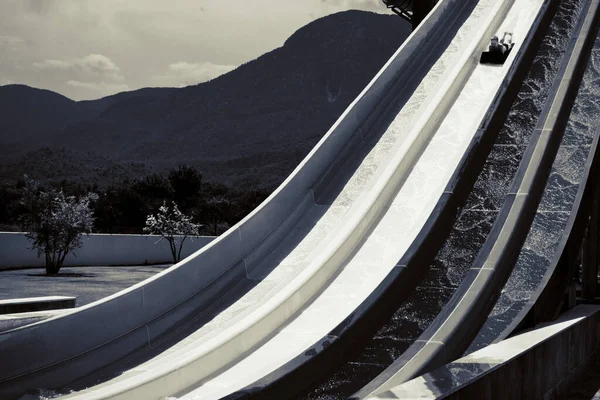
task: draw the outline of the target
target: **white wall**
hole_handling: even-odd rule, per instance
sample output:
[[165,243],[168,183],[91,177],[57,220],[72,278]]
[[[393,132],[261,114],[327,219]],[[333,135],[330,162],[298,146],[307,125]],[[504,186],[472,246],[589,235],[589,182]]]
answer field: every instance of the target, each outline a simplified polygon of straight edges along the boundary
[[[160,236],[141,235],[92,234],[83,238],[83,246],[75,251],[75,255],[69,254],[65,260],[64,266],[81,265],[136,265],[162,263],[173,263],[168,241],[164,240],[158,243]],[[0,232],[0,270],[10,267],[32,266],[39,267],[46,265],[43,254],[39,259],[36,251],[31,249],[31,242],[26,238],[24,233]],[[182,259],[192,254],[212,241],[215,237],[209,236],[186,238],[182,252]]]

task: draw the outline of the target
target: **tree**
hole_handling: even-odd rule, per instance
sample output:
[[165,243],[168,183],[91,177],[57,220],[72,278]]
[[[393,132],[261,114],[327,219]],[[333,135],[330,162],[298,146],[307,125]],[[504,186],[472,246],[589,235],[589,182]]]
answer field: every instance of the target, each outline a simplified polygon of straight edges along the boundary
[[174,262],[180,261],[181,257],[181,252],[185,239],[190,235],[198,235],[198,231],[201,225],[193,223],[190,217],[183,215],[174,201],[171,207],[167,207],[166,202],[164,202],[156,215],[148,215],[144,232],[148,233],[161,235],[161,239],[166,239],[169,243]]
[[82,245],[81,234],[90,234],[93,224],[93,214],[89,206],[91,201],[95,201],[97,197],[95,193],[90,193],[77,199],[73,196],[65,196],[63,191],[54,189],[44,190],[40,188],[39,183],[26,177],[26,183],[23,196],[23,204],[27,211],[21,218],[22,225],[27,231],[27,238],[33,242],[33,248],[38,250],[38,256],[45,253],[46,274],[58,274],[67,255]]
[[136,181],[131,187],[132,190],[138,194],[151,209],[159,207],[163,199],[172,199],[173,194],[173,190],[168,179],[161,175],[154,173]]
[[110,188],[101,197],[96,208],[96,215],[98,219],[96,226],[101,229],[108,229],[112,232],[115,227],[119,227],[117,232],[122,233],[123,228],[136,228],[133,232],[141,233],[144,226],[147,215],[151,210],[159,206],[162,203],[157,203],[154,208],[150,207],[147,200],[143,197],[127,182],[115,188]]
[[173,198],[178,205],[185,211],[193,207],[198,201],[202,185],[202,174],[198,172],[195,168],[188,165],[181,165],[175,170],[171,170],[168,176],[169,183],[173,190]]
[[209,214],[212,218],[213,226],[213,233],[216,237],[218,234],[218,222],[226,220],[225,216],[230,207],[231,204],[229,200],[223,196],[215,196],[206,201],[205,207]]

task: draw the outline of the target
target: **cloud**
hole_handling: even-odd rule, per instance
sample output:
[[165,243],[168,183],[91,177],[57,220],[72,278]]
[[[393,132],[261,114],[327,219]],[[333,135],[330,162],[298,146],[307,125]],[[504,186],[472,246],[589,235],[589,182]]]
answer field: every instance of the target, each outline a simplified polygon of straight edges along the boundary
[[5,48],[11,48],[20,46],[24,44],[25,44],[25,40],[19,37],[15,36],[1,36],[0,34],[0,47]]
[[81,74],[90,75],[94,77],[121,82],[125,80],[120,71],[120,68],[109,58],[100,54],[91,54],[82,58],[79,58],[66,61],[51,59],[47,59],[41,62],[34,62],[33,66],[38,69],[47,70],[72,70]]
[[33,66],[38,69],[68,69],[72,68],[72,65],[66,62],[59,60],[49,59],[47,59],[41,62],[34,62]]
[[122,83],[98,82],[85,82],[74,80],[69,80],[66,84],[72,87],[89,89],[103,94],[112,94],[124,91],[129,90],[129,85]]
[[38,0],[22,0],[27,10],[33,12],[37,14],[46,15],[55,9],[57,4],[56,0],[46,0],[42,1]]
[[120,68],[109,58],[100,54],[91,54],[83,58],[76,60],[76,65],[78,65],[85,71],[89,73],[100,75],[105,75],[110,77],[115,80],[119,81],[124,79],[120,72]]
[[167,74],[157,75],[151,79],[161,86],[181,87],[201,83],[215,78],[236,68],[234,65],[221,65],[208,62],[200,63],[178,62],[169,65]]

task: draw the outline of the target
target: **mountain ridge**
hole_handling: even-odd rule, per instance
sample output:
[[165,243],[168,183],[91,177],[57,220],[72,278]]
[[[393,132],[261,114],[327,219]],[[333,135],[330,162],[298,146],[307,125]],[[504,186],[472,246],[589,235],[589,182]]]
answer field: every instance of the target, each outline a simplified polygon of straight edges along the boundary
[[[10,154],[0,166],[0,180],[16,180],[27,165],[34,177],[45,163],[54,166],[53,171],[43,170],[45,179],[79,179],[106,184],[108,176],[93,171],[109,171],[119,165],[120,175],[131,177],[153,171],[165,171],[183,162],[196,166],[208,180],[231,185],[276,187],[312,148],[378,71],[410,33],[410,26],[397,17],[360,11],[347,11],[324,17],[302,27],[287,39],[283,45],[212,80],[183,88],[144,88],[99,99],[76,102],[53,92],[16,85],[0,87],[0,104],[13,104],[6,109],[0,107],[0,129],[3,133],[0,143]],[[76,167],[78,157],[83,162],[94,162],[100,165]],[[67,157],[68,163],[61,163],[60,157]]]

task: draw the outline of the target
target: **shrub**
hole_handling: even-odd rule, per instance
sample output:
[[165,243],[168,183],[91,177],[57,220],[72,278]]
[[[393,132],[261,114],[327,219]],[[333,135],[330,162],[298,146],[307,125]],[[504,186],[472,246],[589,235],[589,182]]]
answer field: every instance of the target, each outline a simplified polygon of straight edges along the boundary
[[156,234],[161,236],[161,240],[166,239],[169,243],[174,262],[179,262],[181,258],[181,252],[185,239],[190,235],[198,235],[198,230],[201,225],[193,223],[190,217],[184,215],[178,208],[174,201],[171,207],[167,207],[166,202],[164,202],[156,215],[151,214],[147,218],[144,232],[152,234]]
[[26,179],[26,183],[23,196],[23,205],[27,211],[21,218],[22,225],[28,233],[26,237],[33,242],[33,248],[38,250],[38,256],[45,253],[46,274],[58,274],[68,254],[81,246],[82,242],[81,235],[85,233],[89,234],[93,226],[93,215],[89,206],[90,202],[97,199],[97,195],[91,193],[77,199],[73,196],[65,196],[62,190],[58,191],[55,189],[43,190],[37,181]]

